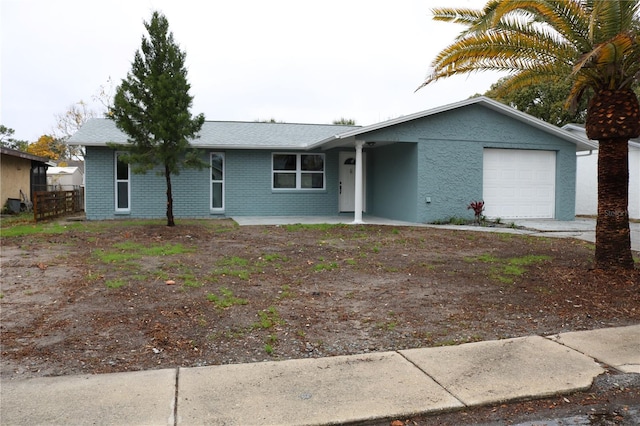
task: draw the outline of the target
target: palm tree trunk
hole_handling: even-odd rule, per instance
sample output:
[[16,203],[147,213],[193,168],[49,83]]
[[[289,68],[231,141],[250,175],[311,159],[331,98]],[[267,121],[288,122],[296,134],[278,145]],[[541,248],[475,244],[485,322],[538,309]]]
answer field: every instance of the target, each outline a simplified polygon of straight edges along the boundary
[[629,181],[628,148],[629,139],[640,135],[640,107],[637,96],[631,89],[621,89],[619,90],[603,90],[596,92],[589,103],[585,128],[587,135],[590,139],[599,141],[598,167],[598,216],[596,230],[596,244],[595,267],[601,269],[634,269],[631,248],[628,209],[628,185]]
[[628,138],[615,138],[613,139],[603,139],[599,141],[598,164],[598,213],[596,229],[596,242],[595,265],[597,269],[634,269],[634,264],[631,251],[628,209],[628,184],[629,180],[628,161]]
[[173,213],[173,202],[172,193],[171,178],[171,174],[168,166],[165,166],[166,187],[167,187],[166,193],[167,197],[167,209],[166,213],[167,219],[167,226],[175,226],[174,218]]

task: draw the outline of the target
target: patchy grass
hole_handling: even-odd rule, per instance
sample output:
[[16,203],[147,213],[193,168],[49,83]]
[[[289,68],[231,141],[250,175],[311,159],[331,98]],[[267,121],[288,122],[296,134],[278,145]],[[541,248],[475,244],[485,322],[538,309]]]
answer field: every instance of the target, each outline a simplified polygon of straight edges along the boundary
[[121,279],[116,279],[112,280],[107,280],[105,283],[106,287],[112,289],[117,289],[122,287],[126,285],[125,281]]
[[225,287],[221,287],[219,291],[220,291],[220,296],[213,293],[206,294],[207,300],[213,303],[216,308],[221,309],[226,309],[232,306],[237,305],[244,305],[248,304],[248,300],[240,298],[234,296],[232,291]]
[[0,233],[3,238],[18,237],[41,234],[41,235],[62,234],[74,229],[81,229],[81,223],[62,223],[54,222],[32,223],[20,224],[9,226],[5,226],[4,220],[0,229]]
[[272,254],[263,254],[262,259],[266,262],[276,262],[280,261],[283,262],[287,262],[289,259],[285,256],[276,253]]
[[290,285],[283,285],[278,293],[278,299],[283,299],[292,298],[294,297],[294,293],[292,292],[291,287]]
[[277,325],[283,325],[284,323],[279,314],[277,310],[274,306],[270,306],[267,310],[259,311],[258,316],[259,320],[252,325],[252,329],[269,329]]
[[335,229],[345,228],[348,225],[342,224],[331,224],[323,223],[321,224],[298,224],[284,225],[283,228],[290,232],[297,232],[302,231],[313,230],[327,232],[331,231]]
[[255,267],[251,265],[249,260],[241,257],[234,256],[220,259],[215,265],[219,266],[212,271],[212,276],[234,276],[245,281],[250,279],[250,275],[255,271]]
[[93,252],[93,255],[97,257],[101,262],[109,264],[118,263],[125,263],[140,259],[145,256],[151,257],[155,257],[175,255],[193,251],[193,249],[186,248],[181,244],[172,244],[168,243],[161,245],[144,246],[143,244],[127,241],[112,245],[118,250],[104,250],[100,249]]
[[337,262],[330,262],[328,263],[321,263],[315,264],[312,268],[314,272],[331,271],[336,269],[339,267]]
[[489,274],[491,278],[505,284],[512,284],[514,279],[523,275],[527,272],[527,267],[536,264],[552,260],[551,256],[543,255],[528,255],[519,257],[507,258],[499,258],[490,254],[483,254],[476,257],[466,257],[465,261],[470,262],[474,262],[478,261],[483,263],[487,263],[492,265],[489,269]]

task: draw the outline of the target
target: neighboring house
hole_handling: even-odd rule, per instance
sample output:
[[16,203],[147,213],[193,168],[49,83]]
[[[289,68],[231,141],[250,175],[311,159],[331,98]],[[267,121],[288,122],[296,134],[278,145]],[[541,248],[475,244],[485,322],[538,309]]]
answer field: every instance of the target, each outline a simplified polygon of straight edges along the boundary
[[[175,217],[330,215],[353,214],[355,223],[362,221],[362,214],[418,223],[446,220],[452,217],[473,218],[473,211],[466,209],[471,201],[484,199],[487,217],[505,219],[526,218],[575,219],[576,152],[594,149],[594,144],[576,135],[485,97],[479,97],[363,127],[302,124],[248,122],[205,122],[198,139],[191,141],[211,167],[201,170],[185,170],[172,178]],[[68,142],[86,147],[85,165],[86,213],[88,219],[164,217],[166,213],[165,180],[153,172],[143,175],[132,174],[130,167],[119,160],[119,154],[109,143],[127,143],[127,136],[117,129],[112,120],[92,118]]]
[[[34,191],[46,191],[46,179],[47,167],[55,165],[46,158],[37,156],[31,154],[16,150],[0,147],[0,167],[1,173],[0,196],[1,207],[5,206],[8,200],[12,200],[9,207],[14,211],[17,201],[24,202],[26,198],[31,203]],[[18,203],[18,212],[20,207]]]
[[[597,168],[598,156],[597,141],[590,141],[596,144],[595,150],[577,154],[577,170],[576,179],[577,183],[576,192],[576,215],[597,215],[597,191],[598,175]],[[640,219],[640,139],[632,139],[629,143],[629,202],[628,206],[629,216],[632,219]],[[562,127],[566,130],[586,139],[586,133],[583,125],[569,124]]]
[[71,167],[50,167],[47,171],[47,181],[48,189],[52,191],[61,190],[72,190],[80,188],[83,184],[83,175],[80,168],[75,166]]

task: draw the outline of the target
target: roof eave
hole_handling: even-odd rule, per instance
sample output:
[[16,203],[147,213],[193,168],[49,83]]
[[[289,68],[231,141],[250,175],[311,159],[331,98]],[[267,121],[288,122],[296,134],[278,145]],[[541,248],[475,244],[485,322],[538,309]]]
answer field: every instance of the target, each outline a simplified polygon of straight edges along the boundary
[[[309,150],[309,146],[293,145],[289,146],[277,145],[198,145],[190,144],[191,148],[211,150]],[[88,143],[75,142],[71,145],[76,145],[90,147],[108,147],[109,145],[103,142],[101,143],[98,142]],[[113,143],[116,145],[129,145],[125,143]]]

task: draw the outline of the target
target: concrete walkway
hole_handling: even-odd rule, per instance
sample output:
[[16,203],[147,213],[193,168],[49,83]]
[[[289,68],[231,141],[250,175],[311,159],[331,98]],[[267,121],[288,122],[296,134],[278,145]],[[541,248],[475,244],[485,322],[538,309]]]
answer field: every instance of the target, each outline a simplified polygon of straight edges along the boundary
[[0,417],[2,425],[323,425],[409,417],[418,414],[434,413],[508,401],[543,397],[587,389],[606,366],[625,372],[640,373],[640,325],[574,332],[551,336],[533,336],[452,346],[337,357],[108,374],[41,378],[1,382]]

